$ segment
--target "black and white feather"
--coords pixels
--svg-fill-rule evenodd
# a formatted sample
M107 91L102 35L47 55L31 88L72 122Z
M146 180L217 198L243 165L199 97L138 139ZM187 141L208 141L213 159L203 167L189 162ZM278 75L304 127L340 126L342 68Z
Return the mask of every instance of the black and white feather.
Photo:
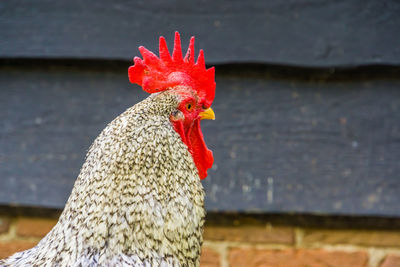
M162 266L198 266L200 253L205 212L204 207L204 192L192 156L169 120L170 115L177 110L180 95L174 94L173 89L150 96L126 111L114 120L104 129L91 146L67 203L55 227L33 248L16 254L0 262L1 266Z

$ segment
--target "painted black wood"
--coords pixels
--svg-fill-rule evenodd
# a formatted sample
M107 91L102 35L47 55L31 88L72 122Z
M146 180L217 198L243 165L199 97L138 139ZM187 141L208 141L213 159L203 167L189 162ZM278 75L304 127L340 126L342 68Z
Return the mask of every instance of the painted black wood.
M197 37L197 48L205 48L208 63L261 63L285 65L314 66L351 66L377 64L400 65L400 2L396 0L364 0L334 1L329 0L219 1L206 0L197 2L180 0L170 1L113 1L63 0L59 1L45 0L3 0L0 4L0 57L13 58L26 58L115 59L128 61L138 54L137 47L143 45L157 52L158 35L164 35L171 44L174 30L179 30L186 44L191 34Z
M243 225L262 226L268 225L279 226L304 227L310 228L341 229L351 229L396 230L400 229L400 217L378 216L343 216L300 213L259 213L213 212L207 211L205 223L209 226L239 226ZM44 217L58 219L62 211L60 208L50 208L6 205L0 205L0 216L15 216Z
M246 72L240 68L217 68L217 91L214 109L218 120L202 122L207 145L214 150L215 165L203 183L207 191L206 204L208 211L231 211L279 213L289 212L327 214L400 216L400 181L399 177L400 169L400 79L386 77L367 78L352 76L346 78L308 79L291 76L276 77L250 68ZM67 68L50 66L45 68L2 67L0 71L0 204L62 208L69 194L83 161L87 149L98 133L117 115L146 96L137 86L129 84L125 66L100 68Z

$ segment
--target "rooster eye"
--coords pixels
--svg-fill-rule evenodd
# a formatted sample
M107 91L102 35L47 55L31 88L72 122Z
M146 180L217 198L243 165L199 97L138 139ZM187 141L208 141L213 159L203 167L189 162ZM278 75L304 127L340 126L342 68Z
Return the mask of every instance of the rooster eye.
M189 112L192 108L192 105L193 104L189 103L186 105L186 108Z

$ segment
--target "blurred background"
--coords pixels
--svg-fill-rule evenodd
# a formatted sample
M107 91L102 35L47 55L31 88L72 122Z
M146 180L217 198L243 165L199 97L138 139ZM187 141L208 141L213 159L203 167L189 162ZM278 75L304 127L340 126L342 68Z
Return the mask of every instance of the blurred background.
M129 83L127 72L134 56L139 56L138 46L143 45L151 51L158 52L158 37L164 35L171 51L175 30L181 32L182 46L185 50L191 36L196 36L196 50L204 48L207 65L216 67L216 96L213 106L217 120L202 122L204 136L215 157L214 166L205 180L207 219L201 266L241 266L400 266L400 2L393 0L375 1L369 0L331 1L327 0L221 1L94 1L4 0L0 5L0 258L35 245L54 225L67 200L91 142L111 120L128 108L146 97L140 87Z

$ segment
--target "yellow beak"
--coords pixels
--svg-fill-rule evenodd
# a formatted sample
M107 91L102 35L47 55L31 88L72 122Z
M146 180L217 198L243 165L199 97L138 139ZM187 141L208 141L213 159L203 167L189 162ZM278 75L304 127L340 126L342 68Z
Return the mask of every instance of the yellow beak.
M200 118L201 120L204 119L208 119L215 120L215 115L214 111L210 108L207 108L207 109L199 113Z

